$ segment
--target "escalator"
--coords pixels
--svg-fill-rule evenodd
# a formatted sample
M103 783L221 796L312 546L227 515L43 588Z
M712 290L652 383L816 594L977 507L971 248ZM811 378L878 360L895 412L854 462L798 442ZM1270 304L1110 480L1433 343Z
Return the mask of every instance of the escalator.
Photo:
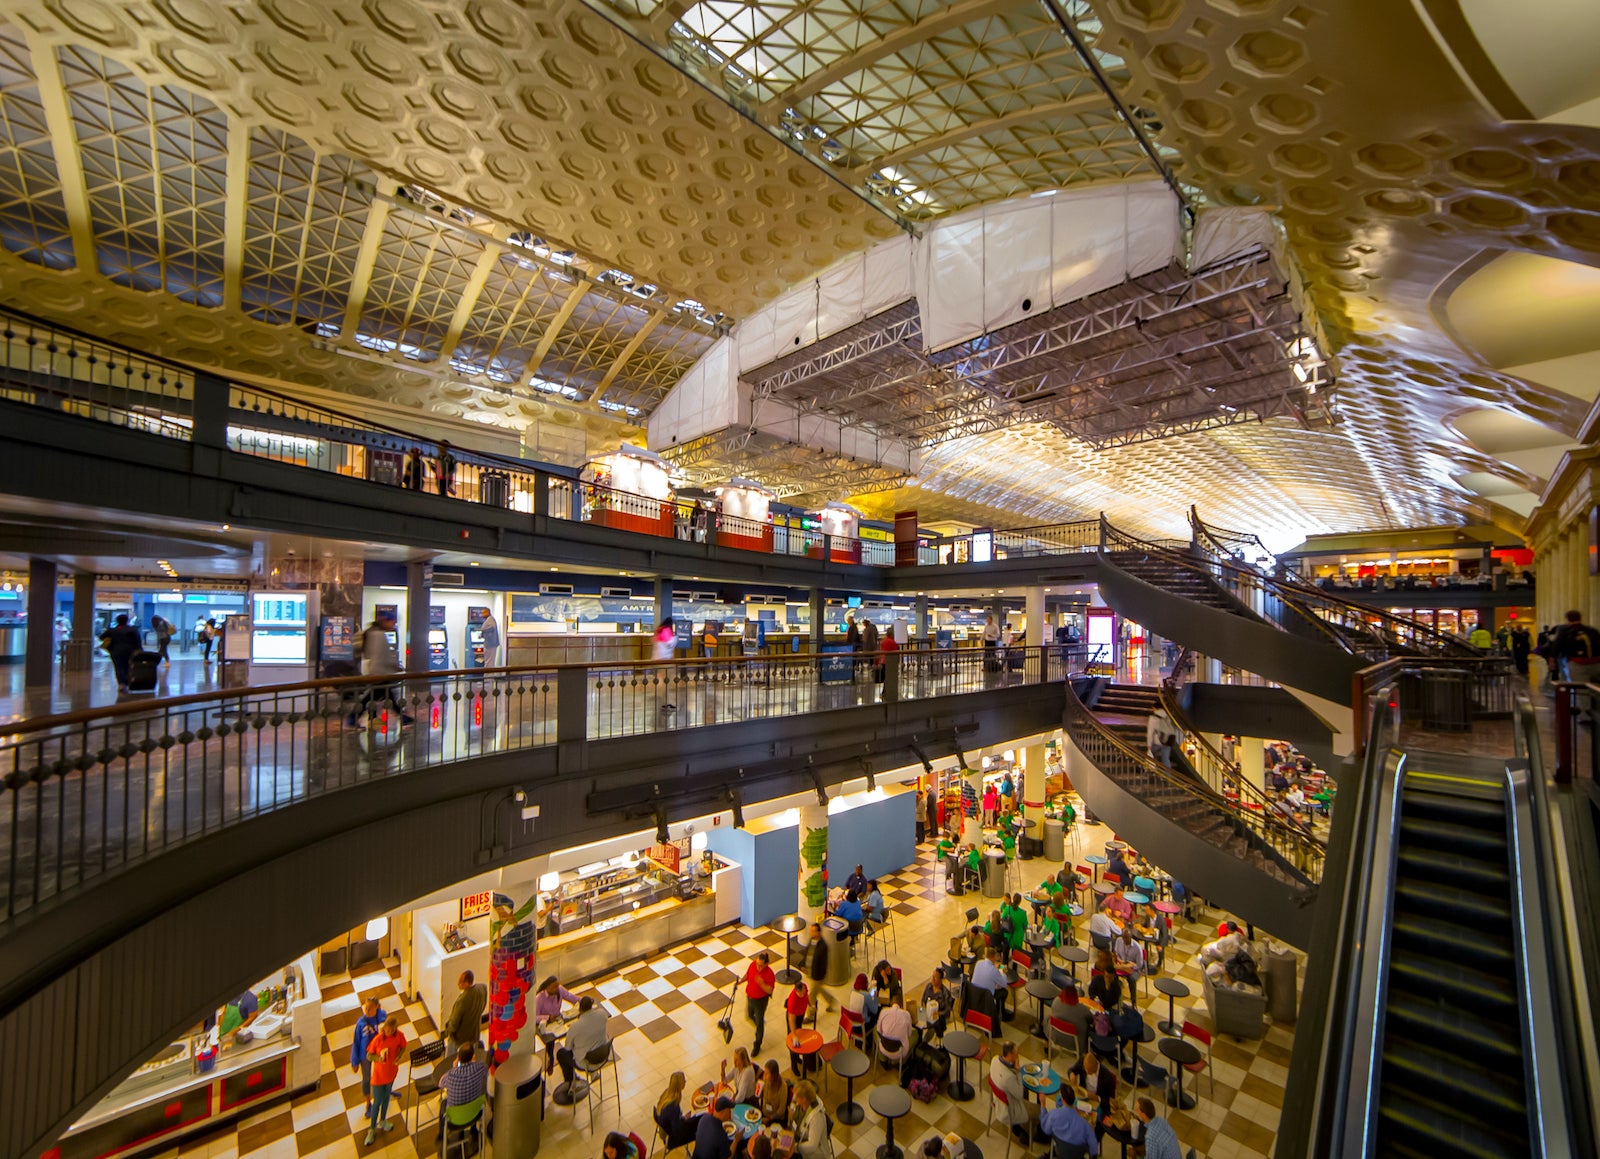
M1404 779L1399 799L1388 970L1376 1098L1374 1148L1384 1155L1483 1157L1530 1153L1526 1081L1528 1045L1523 1031L1517 930L1505 790L1493 780L1413 771Z

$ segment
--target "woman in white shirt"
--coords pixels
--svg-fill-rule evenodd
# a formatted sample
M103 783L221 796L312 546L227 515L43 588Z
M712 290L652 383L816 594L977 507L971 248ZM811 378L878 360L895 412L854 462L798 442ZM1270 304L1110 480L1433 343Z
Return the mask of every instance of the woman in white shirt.
M734 1088L733 1099L736 1104L755 1104L758 1073L752 1063L746 1048L740 1047L735 1050L733 1058L733 1074L729 1076L727 1061L722 1062L721 1075L723 1080L731 1083Z
M795 1154L801 1159L832 1159L833 1153L828 1131L827 1117L820 1105L815 1085L808 1080L802 1080L795 1085L792 1100L795 1111Z

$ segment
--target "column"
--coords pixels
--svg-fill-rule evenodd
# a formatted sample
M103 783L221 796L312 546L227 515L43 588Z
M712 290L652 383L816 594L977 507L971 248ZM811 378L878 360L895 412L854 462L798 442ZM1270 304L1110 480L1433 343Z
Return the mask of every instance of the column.
M659 626L663 621L673 615L673 581L669 578L657 578L654 583L655 624Z
M1046 797L1047 763L1045 746L1041 743L1026 746L1021 753L1025 774L1022 787L1023 820L1034 822L1031 829L1025 828L1025 834L1029 841L1042 843L1044 832L1044 816Z
M1027 647L1038 648L1050 643L1045 626L1045 594L1042 588L1031 587L1025 590L1025 627L1024 642ZM1048 665L1040 664L1037 670L1037 679L1044 680L1048 674ZM1043 755L1041 749L1038 768L1043 768ZM1043 837L1041 828L1034 837ZM1039 823L1042 828L1042 814ZM1034 666L1029 665L1030 672ZM1034 766L1029 766L1031 772Z
M428 670L429 654L428 642L432 576L432 564L428 561L412 561L407 564L407 655L404 659L404 667L407 671L424 673Z
M1267 783L1264 762L1266 743L1262 738L1240 736L1237 743L1236 758L1240 768L1242 779L1247 783L1264 792Z
M829 819L827 808L813 801L800 807L798 823L799 860L796 911L809 922L820 920L824 910L827 890L823 869L827 856Z
M72 640L94 640L96 576L91 572L77 572L73 578L73 597Z
M982 768L965 768L961 772L962 780L961 816L961 843L982 849L981 802L983 791Z
M824 637L824 621L825 595L823 589L814 588L809 590L810 642L810 650L812 654L820 654Z
M55 602L57 566L54 561L34 558L29 561L27 604L28 627L25 642L24 667L24 686L28 688L49 686L52 681L55 651Z
M919 594L916 599L915 612L916 617L915 632L918 639L928 641L931 637L931 626L928 597L924 594Z
M202 372L194 375L192 411L192 444L220 450L226 448L230 387L226 381L213 375Z

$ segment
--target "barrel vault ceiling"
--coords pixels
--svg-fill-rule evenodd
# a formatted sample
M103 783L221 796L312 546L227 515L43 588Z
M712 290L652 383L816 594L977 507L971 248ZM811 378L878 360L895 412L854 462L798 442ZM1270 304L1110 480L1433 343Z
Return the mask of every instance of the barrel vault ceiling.
M1600 263L1600 130L1532 121L1505 123L1474 98L1411 5L1373 0L586 0L0 0L0 293L13 307L243 377L378 398L518 430L549 423L582 428L592 446L630 436L679 376L740 317L839 258L944 214L1036 191L1170 174L1192 204L1273 206L1338 359L1338 423L1324 430L1278 418L1096 452L1049 428L1018 427L929 446L918 478L880 483L865 505L975 521L1070 518L1104 508L1135 526L1172 533L1193 501L1223 524L1303 533L1513 516L1488 493L1537 493L1549 456L1500 458L1469 416L1485 409L1539 425L1557 445L1576 434L1592 400L1499 371L1441 325L1438 293L1457 271L1502 250L1590 266Z

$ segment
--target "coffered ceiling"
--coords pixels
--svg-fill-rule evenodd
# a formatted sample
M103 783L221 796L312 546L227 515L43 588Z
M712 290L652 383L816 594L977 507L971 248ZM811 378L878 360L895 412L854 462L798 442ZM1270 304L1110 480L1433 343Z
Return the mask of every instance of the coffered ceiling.
M0 0L0 293L13 306L183 360L249 377L387 400L521 431L546 423L581 428L591 446L630 436L677 379L731 324L841 257L955 210L1055 188L1168 174L1191 204L1273 206L1339 362L1338 413L1327 427L1278 416L1098 451L1057 427L1027 426L935 442L914 481L863 475L876 506L1047 520L1106 510L1135 527L1172 534L1192 500L1223 525L1276 528L1280 535L1514 515L1579 428L1592 399L1573 387L1571 343L1590 305L1574 304L1549 348L1464 339L1451 323L1450 293L1503 252L1581 271L1600 265L1600 128L1501 116L1457 54L1472 26L1392 0L474 0ZM1491 320L1529 286L1583 282L1501 266L1470 284L1455 315ZM1538 447L1485 435L1503 414L1545 430Z

